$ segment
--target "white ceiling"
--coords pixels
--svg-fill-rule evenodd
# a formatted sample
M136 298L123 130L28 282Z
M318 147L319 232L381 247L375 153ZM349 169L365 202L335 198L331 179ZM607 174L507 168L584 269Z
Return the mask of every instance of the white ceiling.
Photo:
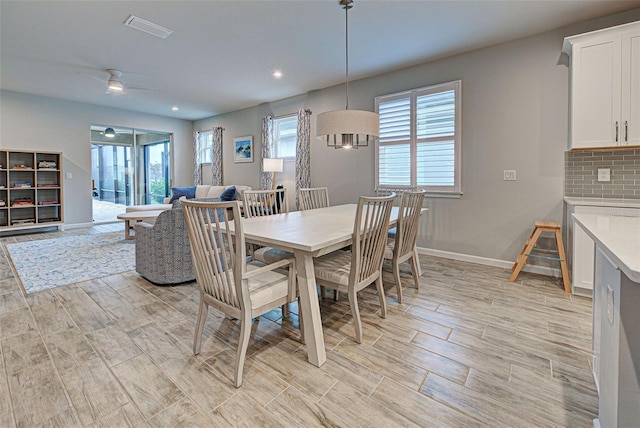
M345 13L335 0L235 1L23 1L1 0L0 8L0 88L8 90L193 120L257 105L344 82ZM357 0L349 13L350 80L395 70L439 58L531 35L566 25L639 7L640 1L535 0L531 1L450 1ZM106 84L89 76L107 80L109 68L125 71L124 84L157 88L153 90L129 90L123 95L105 95ZM174 33L164 40L124 26L123 21L132 14L171 29ZM279 81L271 75L278 68L284 75ZM178 112L171 112L172 105L180 107Z

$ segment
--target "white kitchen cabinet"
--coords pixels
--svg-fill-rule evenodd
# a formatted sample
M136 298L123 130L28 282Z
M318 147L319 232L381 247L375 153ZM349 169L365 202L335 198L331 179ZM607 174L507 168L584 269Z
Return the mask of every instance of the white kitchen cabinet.
M577 149L622 146L640 146L640 21L619 26L565 38L563 51L569 55L571 60L571 124L570 149Z

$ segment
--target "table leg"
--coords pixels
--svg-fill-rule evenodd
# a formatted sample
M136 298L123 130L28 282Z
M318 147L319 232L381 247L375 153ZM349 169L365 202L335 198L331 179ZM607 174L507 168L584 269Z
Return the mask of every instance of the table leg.
M313 263L313 258L310 254L302 252L295 252L298 284L300 295L301 312L303 317L304 333L305 340L308 352L308 361L312 364L318 367L322 366L326 360L326 353L324 343L322 324L316 286Z
M130 240L134 239L134 235L133 237L130 233L131 226L132 228L134 220L125 220L125 238L126 240Z

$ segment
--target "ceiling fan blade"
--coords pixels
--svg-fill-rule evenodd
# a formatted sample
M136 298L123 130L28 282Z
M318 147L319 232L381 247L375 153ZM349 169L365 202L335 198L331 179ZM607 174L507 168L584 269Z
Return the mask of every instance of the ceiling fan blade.
M108 80L106 80L84 72L78 71L77 73L104 83L108 83Z
M157 88L149 87L144 87L140 86L130 85L125 84L126 89L141 90L157 90Z

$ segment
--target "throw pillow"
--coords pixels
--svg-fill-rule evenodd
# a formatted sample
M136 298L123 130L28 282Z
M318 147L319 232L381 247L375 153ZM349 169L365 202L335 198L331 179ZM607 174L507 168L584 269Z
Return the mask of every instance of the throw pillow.
M180 197L184 196L188 199L190 199L195 198L195 194L196 186L191 186L193 187L173 187L171 188L172 192L170 201L168 202L172 203L175 200L179 199Z
M231 186L227 188L226 188L220 196L220 200L223 202L227 202L235 200L236 193L236 189L235 186Z

